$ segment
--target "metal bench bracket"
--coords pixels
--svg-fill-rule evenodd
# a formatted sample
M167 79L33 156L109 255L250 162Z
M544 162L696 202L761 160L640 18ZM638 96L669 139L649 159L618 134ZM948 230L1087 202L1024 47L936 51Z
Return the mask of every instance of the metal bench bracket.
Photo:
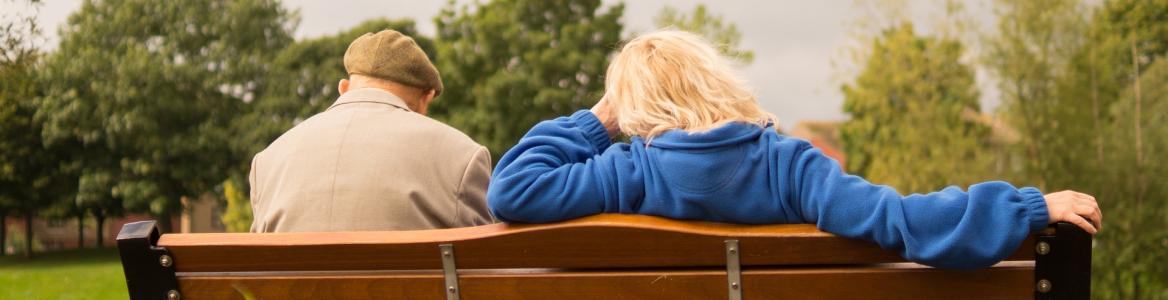
M148 299L160 299L177 300L181 299L175 269L175 261L166 248L156 246L160 233L156 226L155 221L142 221L127 224L122 228L117 237L117 245L123 268L129 293L132 300Z
M1060 222L1047 228L1036 237L1035 258L1034 299L1090 299L1091 247L1092 237L1082 229L1070 223Z
M733 240L726 240L725 245L727 264L727 280L729 294L728 297L731 300L742 300L742 293L741 270L739 259L741 250L740 251L738 240L731 239Z
M441 256L445 281L444 288L447 300L456 300L460 299L460 294L454 252L452 244L440 244Z

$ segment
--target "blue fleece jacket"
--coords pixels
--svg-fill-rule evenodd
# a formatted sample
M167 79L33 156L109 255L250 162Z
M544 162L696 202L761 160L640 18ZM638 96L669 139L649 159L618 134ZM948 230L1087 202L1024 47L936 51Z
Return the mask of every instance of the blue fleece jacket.
M927 194L902 195L889 186L871 184L862 178L844 173L838 164L805 141L776 134L776 130L737 122L697 134L674 129L654 138L648 148L641 137L613 145L604 127L591 112L584 110L569 116L539 123L502 157L488 189L488 202L494 215L502 221L535 223L554 222L602 213L646 214L674 218L750 224L813 223L821 230L845 237L868 240L895 251L910 261L946 268L974 268L992 265L1015 251L1030 232L1043 228L1049 220L1042 192L1032 187L1018 189L1005 182L995 181L971 185L966 192L956 186Z

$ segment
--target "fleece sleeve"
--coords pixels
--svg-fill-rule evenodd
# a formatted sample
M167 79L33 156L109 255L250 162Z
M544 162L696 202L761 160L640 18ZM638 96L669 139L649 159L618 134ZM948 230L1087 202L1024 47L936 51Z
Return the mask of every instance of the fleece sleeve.
M621 182L631 183L622 186L637 186L632 180L639 177L628 156L628 152L611 146L611 139L600 121L590 111L582 110L570 116L541 122L535 126L510 150L500 160L488 189L488 203L494 216L500 220L510 222L541 223L560 221L606 212L631 212L633 203L626 200L638 198L629 192L629 188L621 189Z
M1016 188L1005 182L987 182L971 185L966 192L957 187L949 187L937 192L904 196L891 187L872 184L862 178L844 173L837 163L809 145L797 149L791 175L794 206L800 208L805 221L814 223L822 230L846 237L874 241L883 248L896 251L908 260L936 267L965 269L990 266L1010 255L1031 232L1042 229L1049 221L1043 194L1036 188Z

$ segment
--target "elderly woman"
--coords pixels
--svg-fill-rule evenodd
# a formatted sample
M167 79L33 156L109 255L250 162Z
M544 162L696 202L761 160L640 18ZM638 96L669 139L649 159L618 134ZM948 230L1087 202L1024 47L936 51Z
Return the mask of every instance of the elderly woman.
M992 265L1012 253L1029 234L1057 221L1071 222L1094 235L1102 218L1094 197L1069 191L1045 195L1033 187L1017 188L1005 182L995 181L971 185L966 192L956 186L927 194L902 195L895 190L843 172L838 164L805 141L777 134L772 124L774 117L760 108L746 85L710 45L696 35L679 31L658 31L630 40L613 60L607 72L605 96L594 108L537 124L500 161L488 189L488 203L498 220L535 223L560 221L600 213L646 214L674 218L750 224L815 223L819 229L842 236L872 241L913 261L939 267L972 268ZM611 140L618 130L631 137L631 142L613 144Z

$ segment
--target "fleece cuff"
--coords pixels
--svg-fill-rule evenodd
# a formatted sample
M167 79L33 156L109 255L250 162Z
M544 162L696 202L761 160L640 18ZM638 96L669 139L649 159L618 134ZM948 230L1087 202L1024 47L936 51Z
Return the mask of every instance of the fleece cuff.
M597 151L597 153L601 152L608 148L612 143L611 138L608 134L607 130L596 116L589 110L580 110L570 116L570 120L574 123L582 130L585 137Z
M1036 188L1030 187L1026 187L1019 190L1026 208L1030 223L1030 231L1033 232L1041 230L1047 226L1049 222L1049 216L1044 196L1041 191Z

